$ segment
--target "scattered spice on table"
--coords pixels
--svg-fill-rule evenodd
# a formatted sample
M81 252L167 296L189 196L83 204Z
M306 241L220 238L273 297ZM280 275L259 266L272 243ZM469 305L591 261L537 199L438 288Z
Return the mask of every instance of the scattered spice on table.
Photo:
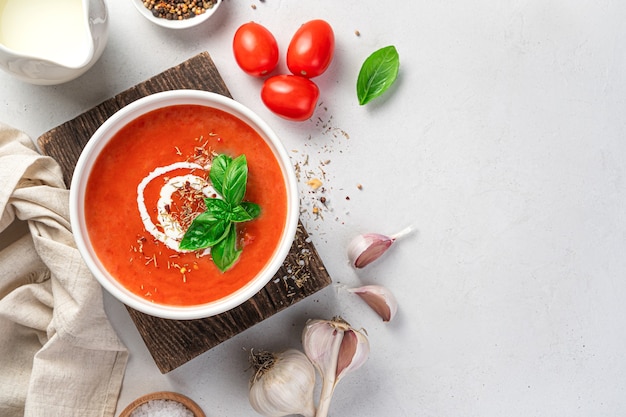
M150 10L155 17L170 20L179 20L188 19L204 13L213 7L217 2L217 0L145 0L143 3L146 8Z
M307 236L303 241L298 238L294 241L294 246L283 263L282 269L287 273L281 277L276 277L273 281L276 285L282 280L284 285L287 297L290 298L297 296L302 290L302 289L312 277L311 271L316 268L320 271L325 271L324 265L314 266L315 260L315 254L306 246L312 242L311 236ZM303 232L300 225L297 228L296 237L301 236Z
M343 224L342 215L334 211L333 201L340 201L332 198L336 188L332 185L333 178L332 169L328 168L332 161L331 156L345 153L350 143L350 135L344 130L336 126L336 122L331 114L328 114L329 108L323 103L319 103L318 107L324 111L313 122L317 132L310 134L303 143L304 149L300 150L294 149L295 169L297 179L300 184L301 208L302 220L309 231L317 228L311 221L322 221L332 213L332 218ZM347 210L343 214L348 215Z

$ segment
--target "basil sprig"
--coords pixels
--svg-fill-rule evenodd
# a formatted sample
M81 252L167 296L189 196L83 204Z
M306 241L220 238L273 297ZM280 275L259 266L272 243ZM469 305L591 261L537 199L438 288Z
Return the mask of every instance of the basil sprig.
M198 250L210 247L212 259L218 268L223 272L231 268L240 257L242 250L237 247L237 236L236 223L246 222L254 219L260 215L260 207L255 203L243 201L246 191L248 172L247 161L245 155L241 155L234 159L224 154L220 154L213 159L209 177L215 190L222 198L205 198L206 209L193 220L180 243L180 248L184 250Z
M364 105L373 99L383 94L395 81L397 77L399 69L399 54L394 46L388 46L380 49L371 54L364 62L360 70L357 80L357 95L360 105Z

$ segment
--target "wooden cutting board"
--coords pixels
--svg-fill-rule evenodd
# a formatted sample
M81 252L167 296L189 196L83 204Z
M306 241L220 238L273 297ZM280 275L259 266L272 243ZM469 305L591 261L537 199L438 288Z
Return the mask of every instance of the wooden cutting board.
M182 321L160 319L127 307L129 313L161 373L167 373L239 333L329 285L331 280L303 225L300 223L290 253L281 268L270 282L252 298L240 306L217 316L205 319ZM38 138L38 143L43 153L54 157L63 169L65 182L69 186L76 163L83 148L97 128L109 117L124 106L140 98L156 92L177 89L193 89L210 91L231 97L228 90L208 53L204 52L119 94L71 120L45 133Z

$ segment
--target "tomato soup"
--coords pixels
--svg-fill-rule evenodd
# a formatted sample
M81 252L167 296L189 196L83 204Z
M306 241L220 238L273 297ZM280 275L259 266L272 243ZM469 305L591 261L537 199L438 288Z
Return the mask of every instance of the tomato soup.
M271 149L255 130L236 117L217 109L196 105L176 105L155 110L132 121L112 138L95 162L88 180L85 198L85 219L90 240L100 261L110 274L129 290L139 296L160 304L183 306L198 305L217 300L242 288L267 264L278 246L287 216L287 192L280 166ZM248 167L248 179L244 200L260 205L261 213L255 220L237 224L237 246L243 250L237 263L225 272L219 271L206 251L181 251L177 246L181 229L201 210L205 196L199 191L201 183L209 181L210 162L216 154L226 154L234 158L242 154L246 156Z

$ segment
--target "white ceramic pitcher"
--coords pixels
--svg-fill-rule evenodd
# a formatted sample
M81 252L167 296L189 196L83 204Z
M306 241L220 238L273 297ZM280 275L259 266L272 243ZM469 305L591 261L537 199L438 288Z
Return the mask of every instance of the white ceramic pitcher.
M100 57L106 45L108 34L108 13L104 0L28 0L0 0L0 68L21 80L34 84L51 85L63 83L76 78L85 73Z

